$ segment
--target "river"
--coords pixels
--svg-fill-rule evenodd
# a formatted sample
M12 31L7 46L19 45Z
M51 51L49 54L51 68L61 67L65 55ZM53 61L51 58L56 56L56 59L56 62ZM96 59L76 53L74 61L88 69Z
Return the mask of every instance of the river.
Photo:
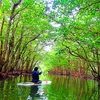
M52 81L51 85L35 86L18 86L17 83L23 82L27 82L31 80L31 77L29 76L18 76L17 78L13 77L12 79L8 79L0 81L0 100L100 100L100 85L99 87L98 82L90 79L79 79L74 77L59 75L48 75L46 76L49 81ZM45 80L42 78L43 76L39 78L43 80Z

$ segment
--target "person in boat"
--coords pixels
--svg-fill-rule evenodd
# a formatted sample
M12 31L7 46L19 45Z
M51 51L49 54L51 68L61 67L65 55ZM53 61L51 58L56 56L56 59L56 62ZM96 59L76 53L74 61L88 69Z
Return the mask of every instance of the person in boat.
M42 73L42 71L40 72L38 71L38 67L35 67L33 72L32 73L32 82L37 83L41 83L43 81L39 80L39 75L43 74Z

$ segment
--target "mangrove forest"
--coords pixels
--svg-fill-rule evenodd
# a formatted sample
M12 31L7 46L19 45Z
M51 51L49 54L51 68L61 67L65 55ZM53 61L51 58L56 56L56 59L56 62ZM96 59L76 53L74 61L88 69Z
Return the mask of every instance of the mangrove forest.
M63 75L71 76L86 79L91 79L95 80L100 81L100 0L0 0L0 78L1 80L10 77L12 77L12 75L24 75L31 74L34 68L35 67L40 66L44 73ZM50 99L53 100L55 99Z

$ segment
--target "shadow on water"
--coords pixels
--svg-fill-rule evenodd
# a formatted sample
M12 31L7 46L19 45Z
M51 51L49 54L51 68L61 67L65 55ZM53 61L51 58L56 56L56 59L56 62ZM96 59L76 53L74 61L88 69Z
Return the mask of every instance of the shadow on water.
M27 99L28 100L48 100L48 98L46 96L46 91L43 91L43 86L39 87L40 86L31 86L30 93ZM46 88L45 87L45 89L46 89Z
M100 83L97 82L97 81L86 79L88 80L82 79L77 79L73 77L62 76L56 75L49 75L47 78L52 81L52 83L51 85L39 86L18 86L15 84L22 82L30 81L32 79L28 76L20 76L17 78L7 79L3 81L0 81L0 100L100 100Z
M33 100L36 98L40 99L38 98L40 98L40 94L38 92L38 86L31 86L30 94L27 100L30 100L31 97L32 99Z

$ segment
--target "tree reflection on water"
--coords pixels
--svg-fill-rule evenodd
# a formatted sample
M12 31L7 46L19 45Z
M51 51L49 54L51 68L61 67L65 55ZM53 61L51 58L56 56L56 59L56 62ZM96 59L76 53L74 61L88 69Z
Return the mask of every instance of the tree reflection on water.
M20 77L14 79L12 78L13 79L8 79L1 81L0 82L0 100L100 100L100 83L96 81L92 80L77 79L73 77L61 76L52 75L48 76L50 81L52 81L52 83L51 85L35 86L17 86L16 84L20 82L26 82L27 80L27 82L31 79L28 77L24 77L20 78Z

